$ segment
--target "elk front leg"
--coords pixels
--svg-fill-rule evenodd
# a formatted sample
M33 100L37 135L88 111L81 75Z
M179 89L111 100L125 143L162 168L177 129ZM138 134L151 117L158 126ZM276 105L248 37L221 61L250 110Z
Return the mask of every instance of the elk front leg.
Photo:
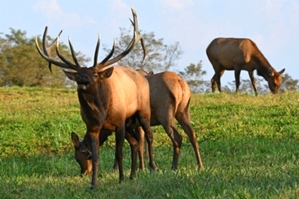
M256 97L258 95L256 87L255 77L254 79L253 71L249 71L248 73L253 87Z
M240 77L241 69L240 68L236 66L235 69L234 73L235 75L235 80L236 88L235 93L238 93L239 88L240 84Z
M98 174L99 156L99 131L95 131L97 132L91 132L87 134L88 141L90 146L91 146L92 158L92 176L91 189L93 189L97 187L97 178Z
M137 133L139 137L138 143L139 145L138 151L140 165L139 163L139 169L143 171L145 170L144 161L144 132L142 128L143 127L138 126L140 127L135 128L135 132L139 132Z

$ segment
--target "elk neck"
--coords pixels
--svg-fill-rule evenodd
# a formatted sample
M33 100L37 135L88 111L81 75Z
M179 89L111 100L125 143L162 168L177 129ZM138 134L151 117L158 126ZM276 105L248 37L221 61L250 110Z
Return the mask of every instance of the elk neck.
M276 72L274 68L272 67L268 61L260 51L258 51L253 57L252 55L252 60L253 60L256 66L257 73L258 75L263 77L266 81L270 76L271 72Z
M99 83L94 86L97 87L93 89L92 92L87 92L79 90L77 92L81 108L81 113L82 117L85 122L85 123L90 124L93 126L102 126L104 122L106 119L109 106L109 102L111 101L111 97L112 93L109 85L105 80L101 83Z

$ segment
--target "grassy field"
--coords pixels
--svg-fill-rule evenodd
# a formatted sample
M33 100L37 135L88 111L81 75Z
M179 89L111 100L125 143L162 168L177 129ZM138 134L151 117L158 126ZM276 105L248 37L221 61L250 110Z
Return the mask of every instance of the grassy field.
M75 130L82 138L85 131L85 126L80 117L79 106L75 90L37 88L13 88L0 88L0 198L131 198L153 198L157 199L164 198L269 198L299 198L299 93L295 92L272 95L273 94L256 96L243 94L205 94L193 95L191 106L192 125L197 135L205 170L201 171L196 170L196 161L192 148L185 134L182 147L178 172L171 171L172 151L171 142L161 127L154 128L154 151L156 163L159 168L157 172L150 173L149 169L143 172L139 171L135 180L129 180L130 162L130 153L128 144L125 145L124 154L126 182L118 184L118 173L112 170L114 155L114 139L113 135L100 151L100 174L98 179L99 187L91 192L89 188L91 181L90 177L79 177L79 167L73 157L73 148L70 138L70 133Z

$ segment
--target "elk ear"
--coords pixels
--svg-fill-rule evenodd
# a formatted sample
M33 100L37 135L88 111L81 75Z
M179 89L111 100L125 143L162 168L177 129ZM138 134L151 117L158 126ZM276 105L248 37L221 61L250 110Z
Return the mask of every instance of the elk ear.
M71 134L71 138L75 148L79 148L79 145L80 143L78 135L76 133L72 132Z
M63 71L68 78L73 81L76 81L76 78L77 72L72 72L63 70Z
M103 71L99 72L98 73L101 79L109 78L112 74L114 69L114 67L111 67Z
M283 69L279 72L280 74L284 73L285 69Z

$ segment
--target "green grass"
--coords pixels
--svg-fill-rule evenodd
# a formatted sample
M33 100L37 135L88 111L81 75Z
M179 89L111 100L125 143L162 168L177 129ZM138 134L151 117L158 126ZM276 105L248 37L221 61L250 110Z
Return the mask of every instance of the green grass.
M154 155L159 170L151 173L148 168L145 172L139 171L135 180L129 180L130 164L130 153L128 143L124 149L124 167L126 179L124 183L118 184L118 172L114 172L112 168L114 157L114 136L101 148L98 188L92 191L89 189L91 178L87 176L83 178L79 177L79 167L73 157L73 148L70 138L70 131L76 131L82 138L85 131L85 124L81 121L76 91L67 89L25 88L12 87L0 89L0 198L144 198L239 198L299 198L299 93L295 92L254 96L245 94L216 94L192 95L191 110L192 125L197 135L205 170L199 172L196 168L196 162L193 150L185 134L184 137L178 171L171 171L172 151L171 141L161 127L154 127Z

